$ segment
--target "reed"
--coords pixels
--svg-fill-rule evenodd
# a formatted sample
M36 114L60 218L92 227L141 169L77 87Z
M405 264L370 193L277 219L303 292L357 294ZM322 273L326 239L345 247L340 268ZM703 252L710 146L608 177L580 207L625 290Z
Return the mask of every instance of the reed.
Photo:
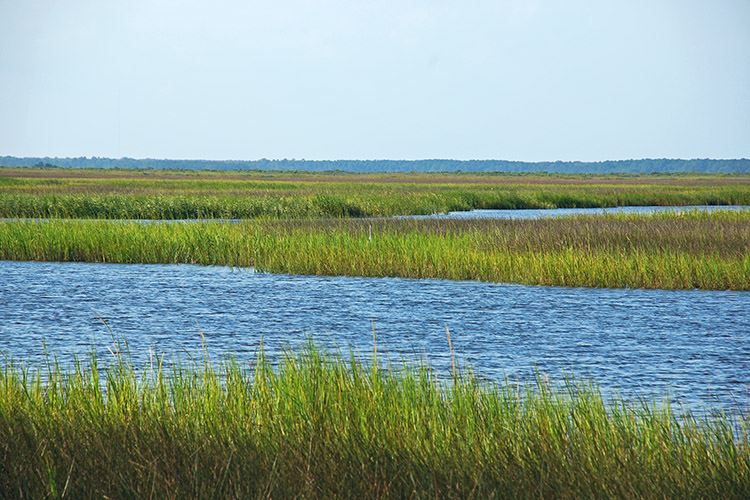
M56 170L0 168L0 217L36 217L148 219L239 218L271 217L276 218L359 217L423 214L474 209L552 208L576 208L636 205L711 205L750 204L750 176L644 176L420 174L335 174L239 172L201 172Z
M564 286L750 290L750 214L741 212L695 213L683 214L590 216L540 220L368 220L343 219L278 221L270 220L248 221L236 224L217 222L175 223L153 223L61 220L0 222L0 260L69 261L128 263L181 263L256 267L260 271L317 275L387 276L473 280Z
M244 367L230 360L164 367L162 359L138 370L122 358L101 368L95 356L66 370L54 363L40 372L6 363L0 376L0 495L24 498L58 497L157 498L214 497L440 497L481 498L504 497L650 497L747 498L750 494L750 431L745 417L676 415L669 405L605 400L594 385L572 382L554 387L541 379L529 386L484 383L469 371L457 371L448 379L440 378L424 363L387 366L318 351L312 344L299 354L287 353L275 368L260 354L256 362Z

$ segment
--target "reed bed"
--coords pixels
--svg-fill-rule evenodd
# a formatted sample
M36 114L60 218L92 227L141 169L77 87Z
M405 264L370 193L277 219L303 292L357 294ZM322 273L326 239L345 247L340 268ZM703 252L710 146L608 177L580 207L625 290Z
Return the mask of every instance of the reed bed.
M425 214L472 209L585 208L637 205L717 205L750 204L750 176L614 176L419 174L277 174L256 172L248 173L122 172L104 172L83 170L0 169L0 217L46 217L129 219L266 218L364 217Z
M346 220L247 221L235 224L218 222L154 223L61 220L0 222L0 260L68 261L127 263L181 263L256 267L259 271L315 275L382 276L490 281L563 286L750 290L750 214L741 212L693 213L680 214L588 216L540 220Z
M230 360L215 364L209 361L165 368L161 361L137 370L122 358L102 369L94 357L67 370L53 363L46 370L34 371L7 363L0 374L0 493L3 497L198 498L301 497L548 498L640 497L657 498L748 498L750 494L750 434L747 418L721 414L708 417L677 416L668 405L606 401L594 385L571 382L556 387L542 381L526 386L484 383L470 372L457 370L447 379L437 377L427 364L412 364L395 367L319 352L312 345L298 354L288 353L275 368L260 354L256 362L244 367Z

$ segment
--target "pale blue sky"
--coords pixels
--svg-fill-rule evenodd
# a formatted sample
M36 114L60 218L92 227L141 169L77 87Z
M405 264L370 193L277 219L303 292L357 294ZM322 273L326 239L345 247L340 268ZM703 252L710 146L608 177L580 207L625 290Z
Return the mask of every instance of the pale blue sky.
M87 156L230 159L284 158L341 159L489 158L519 160L592 160L658 157L750 158L750 0L496 1L401 0L397 1L284 1L0 0L0 154L34 156Z

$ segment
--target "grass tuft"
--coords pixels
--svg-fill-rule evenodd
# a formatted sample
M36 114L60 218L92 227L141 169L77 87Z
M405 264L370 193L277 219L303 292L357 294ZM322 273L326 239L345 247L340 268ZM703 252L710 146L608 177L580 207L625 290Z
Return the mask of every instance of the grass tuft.
M542 381L523 387L489 384L460 369L449 379L439 379L427 365L384 366L322 353L312 345L298 354L288 353L275 368L260 354L256 362L246 367L231 361L165 367L159 362L138 370L124 360L101 368L95 356L67 371L54 364L41 373L7 363L0 373L0 495L23 497L325 497L606 497L702 497L747 498L750 494L750 445L747 421L724 416L701 419L673 414L669 406L605 401L595 386L570 382L558 389Z

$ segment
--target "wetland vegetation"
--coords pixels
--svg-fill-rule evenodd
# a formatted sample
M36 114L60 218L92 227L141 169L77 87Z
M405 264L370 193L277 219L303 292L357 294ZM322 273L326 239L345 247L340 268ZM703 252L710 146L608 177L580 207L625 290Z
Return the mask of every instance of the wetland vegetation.
M594 385L571 382L552 386L540 377L535 384L520 386L483 382L469 371L456 368L445 380L422 363L393 367L316 351L312 345L296 355L290 352L277 366L270 366L261 353L256 362L244 367L235 362L212 363L210 359L167 369L160 358L137 370L120 355L115 362L100 368L95 357L66 370L53 362L46 369L32 370L6 363L0 374L0 491L23 498L58 497L324 497L444 497L448 498L537 497L656 497L747 498L750 494L750 438L747 417L731 417L723 414L697 418L664 405L604 399Z
M569 175L452 173L448 174L377 174L286 172L218 172L3 168L0 172L0 217L35 217L153 219L363 217L424 214L475 209L562 208L585 208L644 205L735 205L750 204L750 175Z
M50 362L45 370L4 363L0 376L0 492L21 497L105 496L196 497L496 497L748 497L750 493L750 437L746 413L715 414L698 418L663 404L606 399L593 384L551 385L540 378L530 386L491 383L459 369L440 379L428 366L410 363L395 368L319 352L312 345L272 366L262 355L248 367L229 361L165 367L162 357L141 368L121 357L101 369L95 357L71 367ZM138 171L62 169L0 169L0 228L0 260L229 265L276 273L454 279L564 286L726 290L750 290L750 211L693 212L640 215L613 214L536 220L422 220L385 217L484 208L575 208L635 205L750 204L750 176L630 176L468 174L394 174ZM239 222L170 220L238 218ZM163 219L150 222L117 219Z
M750 289L750 212L730 212L700 213L586 216L539 220L374 220L340 219L279 221L267 220L241 222L150 223L119 221L52 220L0 222L0 260L66 261L129 263L186 263L212 265L251 266L262 271L296 274L438 278L566 286L662 288L667 289Z

